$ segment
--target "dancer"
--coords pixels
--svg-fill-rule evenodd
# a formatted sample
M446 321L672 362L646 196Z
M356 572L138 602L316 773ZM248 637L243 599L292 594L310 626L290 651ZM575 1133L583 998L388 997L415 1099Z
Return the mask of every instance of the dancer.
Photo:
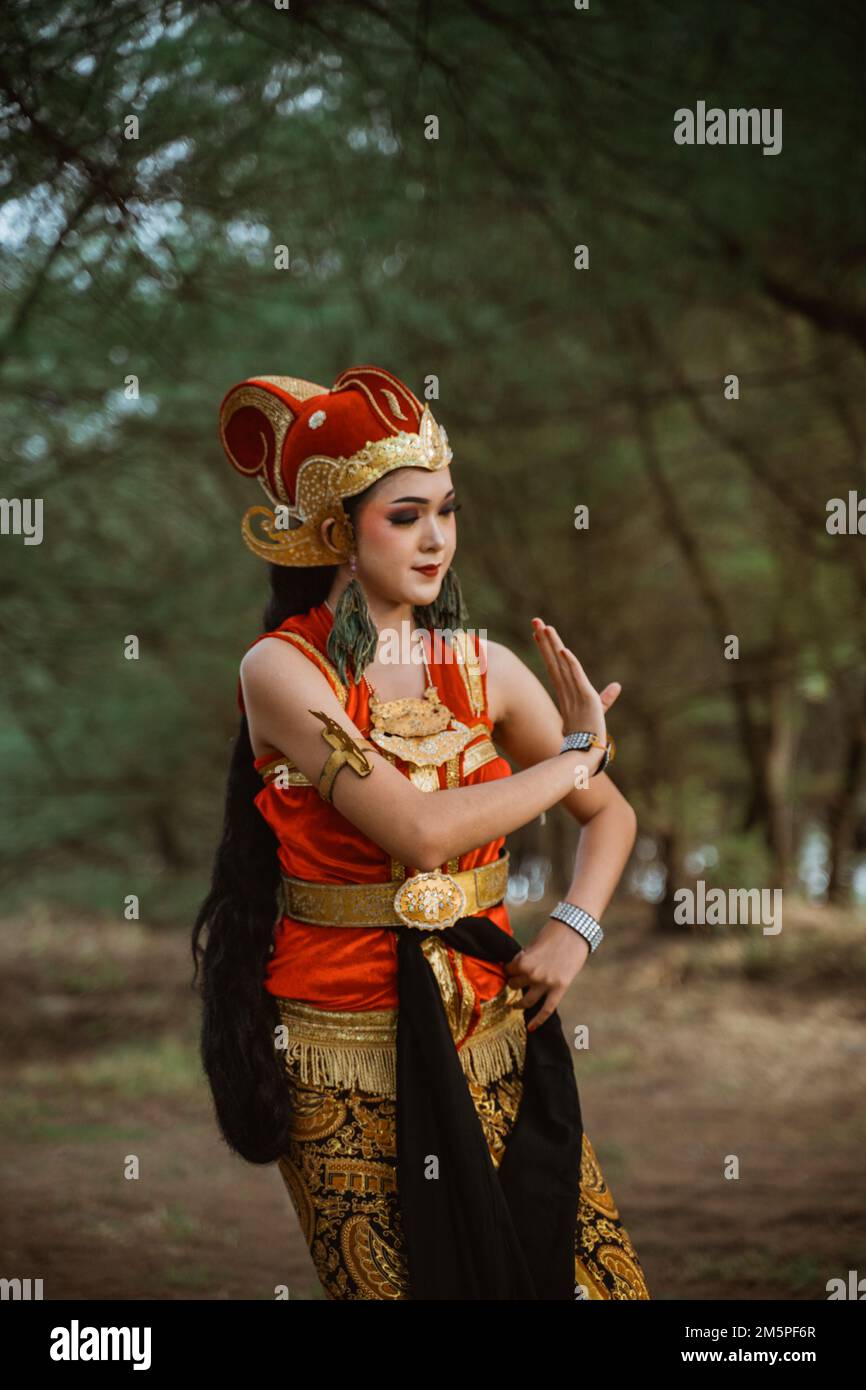
M202 1054L222 1134L249 1162L278 1162L326 1296L335 1299L648 1299L643 1271L583 1127L572 1061L556 1006L604 935L599 924L634 843L635 817L604 771L615 751L604 721L621 688L614 683L598 694L553 627L535 618L534 634L556 691L559 708L516 654L472 631L452 561L456 547L456 497L447 432L397 376L366 365L342 372L330 389L297 378L253 377L228 391L220 410L221 441L234 468L259 481L271 505L250 507L241 525L247 546L269 564L272 594L260 634L243 655L238 691L241 720L229 777L224 828L211 886L193 929L193 960L202 966ZM505 836L561 801L585 827L570 889L524 950L514 939L504 899L509 878ZM523 769L514 774L493 740Z

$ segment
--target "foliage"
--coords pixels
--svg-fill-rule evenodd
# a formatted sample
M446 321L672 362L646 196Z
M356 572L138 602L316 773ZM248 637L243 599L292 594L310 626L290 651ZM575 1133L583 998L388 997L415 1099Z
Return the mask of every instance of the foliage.
M643 834L676 832L681 848L760 827L777 865L792 854L773 840L774 807L795 789L794 842L809 815L851 825L839 854L863 836L862 775L846 778L864 741L864 538L825 533L826 501L864 484L864 148L859 136L862 78L856 6L667 4L620 11L555 4L294 2L286 11L258 3L69 2L58 8L12 0L2 15L2 361L6 496L44 498L44 543L0 536L4 877L19 890L89 866L128 884L204 879L219 821L239 657L258 629L264 577L237 534L242 509L256 498L227 467L216 436L217 405L230 384L257 373L296 374L328 384L351 363L380 362L422 394L431 376L439 382L437 412L455 445L454 479L463 498L458 566L473 621L538 665L528 637L534 613L555 623L599 686L617 678L625 688L610 724L621 747L613 776L639 809ZM783 110L783 152L766 157L757 146L682 147L673 143L674 110L697 102ZM590 270L574 270L574 246L590 246ZM589 505L590 529L574 530L574 508ZM739 376L739 400L723 398L727 374ZM123 658L127 635L139 636L140 659ZM739 659L724 659L727 635L739 637ZM277 247L288 247L289 269L275 268Z

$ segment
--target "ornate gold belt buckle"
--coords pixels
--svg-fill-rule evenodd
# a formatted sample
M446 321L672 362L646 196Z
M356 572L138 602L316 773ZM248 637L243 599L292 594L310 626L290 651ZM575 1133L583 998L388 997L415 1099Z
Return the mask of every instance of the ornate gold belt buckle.
M393 904L395 913L405 925L426 930L443 929L452 925L466 912L467 900L464 891L451 875L438 870L416 874L403 882L395 893Z

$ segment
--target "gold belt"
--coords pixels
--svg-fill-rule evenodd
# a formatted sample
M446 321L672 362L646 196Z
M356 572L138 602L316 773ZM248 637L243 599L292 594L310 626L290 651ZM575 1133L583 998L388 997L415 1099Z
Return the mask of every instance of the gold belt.
M509 855L507 851L489 864L451 874L439 870L419 873L405 879L376 884L340 884L320 883L282 876L283 909L287 916L306 923L345 927L408 926L426 930L438 930L453 925L461 916L469 916L501 903L507 890Z

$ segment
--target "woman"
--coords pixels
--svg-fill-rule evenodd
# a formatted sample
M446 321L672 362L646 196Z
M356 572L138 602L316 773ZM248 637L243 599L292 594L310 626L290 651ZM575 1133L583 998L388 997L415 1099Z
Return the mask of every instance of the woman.
M447 435L401 380L369 365L344 371L330 390L296 378L254 378L230 390L221 407L221 441L234 468L259 480L274 508L252 507L242 523L246 544L270 564L272 595L261 633L242 658L238 698L242 717L229 780L224 833L209 894L194 925L193 952L197 966L204 928L202 1054L223 1136L251 1162L278 1162L325 1292L332 1299L649 1298L643 1274L582 1125L571 1056L555 1009L602 935L599 922L634 844L635 814L603 773L612 753L604 716L621 689L613 683L599 695L553 628L535 618L533 632L557 692L559 712L540 682L512 652L471 632L454 570L457 510ZM586 826L568 896L523 951L514 939L504 901L509 866L504 837L560 801ZM491 735L523 770L513 775Z

